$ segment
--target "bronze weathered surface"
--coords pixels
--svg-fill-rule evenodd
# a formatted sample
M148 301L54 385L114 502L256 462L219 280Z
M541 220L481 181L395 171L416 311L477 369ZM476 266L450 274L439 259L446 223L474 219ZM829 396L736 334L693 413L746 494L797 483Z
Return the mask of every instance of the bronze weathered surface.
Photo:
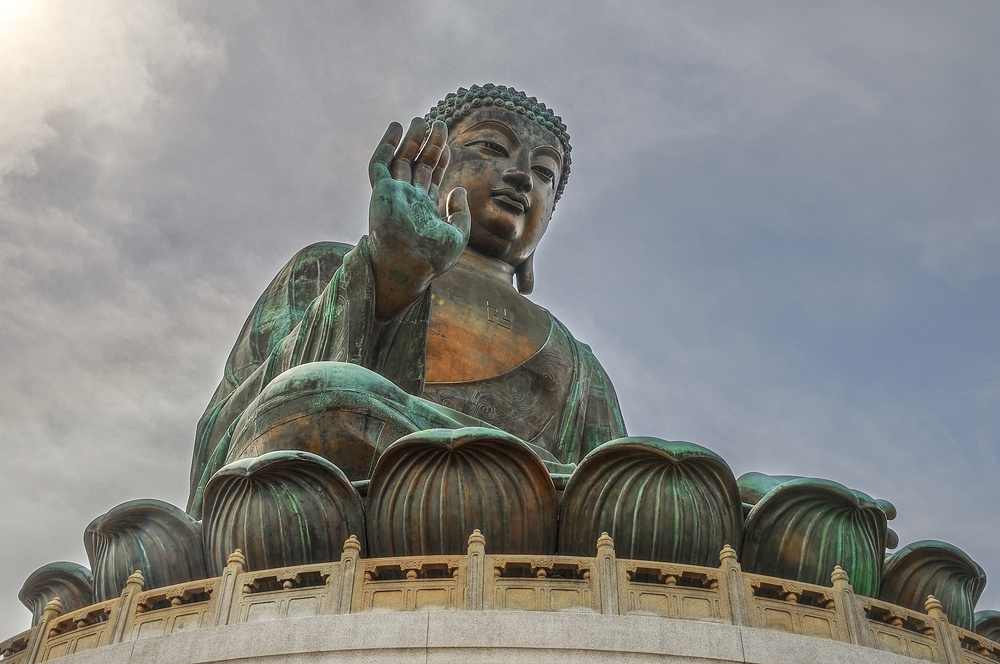
M93 603L93 580L90 570L76 563L60 561L47 564L35 570L25 581L18 594L18 598L32 613L32 625L38 624L49 601L56 597L60 599L64 611L71 612Z
M503 86L482 86L451 96L431 115L441 120L415 119L406 131L393 122L375 151L370 167L369 233L351 250L337 244L313 245L287 265L259 299L231 353L224 378L199 425L192 469L191 515L200 516L205 483L225 463L281 448L319 453L345 471L352 480L367 480L377 456L397 437L420 429L494 426L527 441L552 471L563 472L601 443L626 434L612 384L592 353L549 313L524 297L533 283L532 259L566 180L569 145L565 128L556 116L532 99ZM336 368L335 363L350 364L381 376L393 390L364 374Z
M745 512L749 514L750 509L772 490L784 483L794 480L807 480L812 478L789 475L769 475L757 472L749 472L740 476L737 480ZM889 500L879 499L874 499L875 504L879 506L885 514L888 521L895 519L897 515L896 507ZM893 530L887 527L885 549L895 549L899 543L898 534ZM868 499L866 494L858 494ZM827 480L817 480L822 483Z
M921 610L928 595L933 595L940 603L951 624L970 630L975 628L975 606L985 586L986 576L982 568L962 550L948 543L931 540L921 540L907 545L887 558L882 586L878 598L892 603Z
M94 601L99 602L118 596L133 572L140 571L145 579L147 588L156 588L208 577L202 547L202 525L178 508L162 501L147 499L126 502L95 519L88 526L84 534L84 543L92 569Z
M741 561L747 571L816 584L826 584L835 566L839 565L847 572L856 592L873 598L878 592L886 543L886 514L882 507L867 495L831 481L807 478L800 478L776 483L754 506L748 515L745 527Z
M938 543L917 543L890 558L882 581L884 550L897 542L885 522L896 514L891 504L825 480L748 473L737 481L722 457L696 444L627 437L613 383L590 350L550 313L531 301L535 252L568 179L571 152L566 127L546 106L510 88L489 85L458 90L406 128L391 123L371 157L368 231L355 245L327 242L307 246L286 264L258 299L229 355L219 386L197 426L187 513L159 501L134 501L117 507L90 524L84 538L94 572L91 597L85 569L41 568L26 583L22 599L68 648L122 631L141 609L214 601L181 619L226 624L229 611L291 615L290 603L240 598L235 579L252 596L258 579L272 592L276 567L283 591L292 591L307 573L307 587L329 586L301 605L332 613L385 608L538 608L650 613L806 631L863 645L898 637L896 620L912 633L898 654L924 656L936 647L930 633L943 630L942 606L954 623L969 628L985 576L962 552ZM86 601L100 603L71 619L58 613ZM963 645L993 652L965 633ZM855 590L873 617L866 627ZM170 598L159 587L186 584ZM993 635L995 619L987 616L980 624ZM616 561L612 540L629 561ZM566 584L545 586L549 574ZM424 594L410 592L419 578Z
M554 476L565 478L588 453L626 434L614 390L598 360L558 320L523 296L534 286L533 257L567 179L570 149L565 125L538 101L503 86L475 86L448 96L423 119L414 119L407 129L393 122L375 150L368 169L372 187L368 232L355 246L325 243L308 247L285 266L258 301L231 353L222 382L198 426L189 513L200 516L205 483L223 464L275 451L301 450L324 456L355 482L367 481L395 440L427 429L496 428L520 438ZM741 543L740 503L728 479L706 481L685 518L654 520L656 534L622 526L663 514L687 485L660 482L669 473L651 460L645 471L613 456L609 451L577 469L564 498L560 542L581 554L608 518L621 546L637 547L633 554L663 559L704 560L706 551L728 543L749 557L748 569L826 584L834 564L843 565L860 593L877 594L885 548L896 539L885 523L893 507L831 482L744 476L743 499L753 506ZM377 553L439 549L427 544L402 546L413 523L392 515L374 492L368 502L386 513L369 514L369 537ZM422 494L398 475L390 491L383 479L371 485L404 504ZM639 484L646 488L632 499L593 506L594 496L631 495ZM517 528L523 515L512 515L507 527ZM416 475L430 472L411 459ZM677 542L661 532L659 526L676 533Z
M235 425L228 448L227 463L281 450L300 450L338 461L338 467L353 481L369 479L378 455L392 442L403 435L435 425L445 426L444 418L435 418L436 412L420 408L421 404L379 375L348 363L314 362L291 369L276 377L250 405Z
M368 507L370 551L376 556L400 556L458 554L466 549L469 532L478 528L495 547L494 551L524 554L551 554L555 552L557 507L556 491L545 465L524 441L501 431L478 428L463 428L456 430L429 430L410 435L396 442L380 457L369 488Z
M691 443L637 437L619 439L605 444L589 454L572 475L564 492L560 516L559 552L564 555L589 555L597 537L603 532L609 533L624 557L708 566L716 563L719 551L727 544L738 549L742 539L742 510L735 478L728 465L716 453Z
M248 569L256 570L330 561L338 558L345 540L353 534L365 542L364 509L361 498L342 471L328 461L316 455L298 451L278 451L263 454L257 458L239 460L222 468L212 477L206 490L204 528L206 560L213 574L221 574L227 555L237 548L243 552Z
M974 631L978 634L996 642L1000 642L1000 611L992 610L976 612L974 617L975 627Z

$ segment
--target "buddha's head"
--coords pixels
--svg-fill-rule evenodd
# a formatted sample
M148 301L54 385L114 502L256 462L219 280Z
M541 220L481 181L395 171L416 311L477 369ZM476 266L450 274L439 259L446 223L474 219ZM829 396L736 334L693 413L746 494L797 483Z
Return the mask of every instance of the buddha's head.
M443 195L459 185L467 190L472 221L468 246L472 250L504 262L515 268L518 288L522 293L529 293L533 284L532 259L534 251L547 227L556 202L563 192L569 173L571 148L564 124L548 108L523 93L506 87L489 84L450 94L426 116L427 123L442 119L447 125L451 159L440 186Z

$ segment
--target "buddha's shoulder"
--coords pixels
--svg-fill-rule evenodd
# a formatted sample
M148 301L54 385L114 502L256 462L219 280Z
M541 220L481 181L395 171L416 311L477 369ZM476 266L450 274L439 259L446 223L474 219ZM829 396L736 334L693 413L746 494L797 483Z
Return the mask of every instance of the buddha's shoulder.
M295 311L300 311L325 288L344 261L344 257L355 247L348 243L324 241L312 244L296 252L277 273L265 292L265 296L270 295L269 299L274 299L282 301Z
M552 338L563 338L567 344L573 347L582 361L601 367L600 364L593 352L592 347L576 338L566 325L561 322L556 316L546 309L540 307L551 323L551 334Z
M282 270L298 273L304 271L315 271L319 273L335 272L343 262L345 255L356 246L349 243L326 241L311 244L296 252L286 264Z

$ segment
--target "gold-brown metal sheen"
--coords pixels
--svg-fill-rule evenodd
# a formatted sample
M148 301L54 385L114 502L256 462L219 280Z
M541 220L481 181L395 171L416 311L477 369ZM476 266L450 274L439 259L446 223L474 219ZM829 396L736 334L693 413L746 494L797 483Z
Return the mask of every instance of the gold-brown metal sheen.
M735 477L723 459L706 448L686 442L671 442L648 438L634 437L611 441L588 455L573 474L564 493L560 520L559 553L566 555L584 555L601 532L609 532L626 557L700 565L711 564L725 544L738 550L742 540L742 506Z
M93 580L94 601L100 602L118 596L133 572L141 571L146 580L147 587L155 588L208 577L202 547L202 525L176 507L162 501L147 499L125 502L89 523L84 535L84 542L94 575Z
M238 548L243 551L248 569L262 569L331 561L339 555L343 542L351 535L360 536L363 544L365 534L364 509L361 498L343 473L329 461L310 453L295 451L268 452L253 459L242 459L226 466L214 475L207 488L204 527L206 559L213 574L221 574L226 554Z
M963 551L945 542L926 540L911 543L886 558L884 578L879 595L880 599L903 606L920 608L927 596L932 595L938 600L951 623L972 631L976 624L975 606L986 585L985 571Z
M396 442L380 458L369 489L368 508L370 551L377 556L400 556L458 554L465 550L469 532L475 529L482 532L498 552L524 554L554 554L555 548L557 500L555 487L544 464L524 442L501 431L479 428L464 428L456 430L429 430L410 435Z

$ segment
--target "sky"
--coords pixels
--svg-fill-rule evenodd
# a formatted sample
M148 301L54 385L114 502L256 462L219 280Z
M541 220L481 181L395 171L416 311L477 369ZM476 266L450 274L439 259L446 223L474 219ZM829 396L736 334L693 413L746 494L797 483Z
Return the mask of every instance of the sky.
M320 240L356 242L367 229L367 161L388 123L422 115L449 91L487 82L509 85L538 97L563 117L573 141L573 173L536 256L535 300L592 348L616 386L629 433L698 443L722 455L737 476L750 471L828 478L896 504L899 542L942 539L962 548L992 576L978 609L1000 609L1000 337L1000 77L1000 5L994 2L785 3L574 1L289 2L145 0L0 0L0 533L0 638L28 628L31 616L15 595L32 570L56 559L88 564L81 537L88 522L128 499L155 498L184 507L196 423L220 379L227 354L257 296L294 251Z

